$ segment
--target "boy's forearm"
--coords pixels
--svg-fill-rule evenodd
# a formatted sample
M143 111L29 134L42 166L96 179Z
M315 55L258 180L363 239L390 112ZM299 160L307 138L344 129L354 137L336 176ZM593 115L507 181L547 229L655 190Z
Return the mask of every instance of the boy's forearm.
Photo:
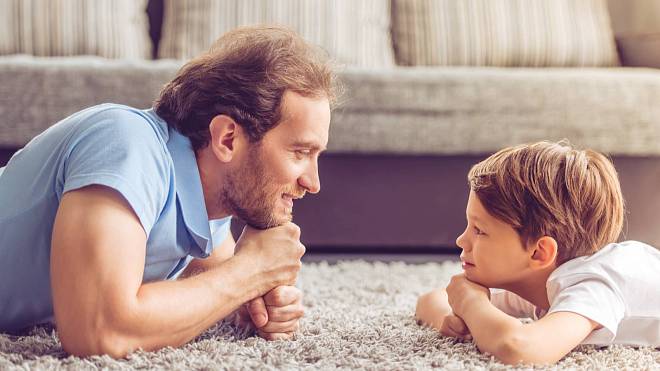
M459 315L464 321L468 327L477 346L481 351L491 354L504 363L515 364L519 362L518 352L512 346L523 325L520 320L510 316L496 308L487 300L471 304Z
M418 300L416 311L416 317L424 324L439 330L441 328L444 318L453 312L448 302L446 290L442 289L437 289L421 296Z

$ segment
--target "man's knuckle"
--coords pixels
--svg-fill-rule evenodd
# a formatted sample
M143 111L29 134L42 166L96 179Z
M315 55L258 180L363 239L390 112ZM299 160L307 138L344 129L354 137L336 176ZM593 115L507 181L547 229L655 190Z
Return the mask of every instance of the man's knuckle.
M297 225L293 223L289 223L287 226L288 228L289 233L290 231L291 236L295 237L299 237L301 232L300 227Z

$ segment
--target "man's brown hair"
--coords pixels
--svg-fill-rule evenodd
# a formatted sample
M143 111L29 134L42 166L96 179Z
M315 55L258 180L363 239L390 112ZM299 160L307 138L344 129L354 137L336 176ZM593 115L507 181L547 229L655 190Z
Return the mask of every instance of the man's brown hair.
M190 139L195 150L205 147L210 142L209 123L217 115L224 114L236 121L246 132L251 142L257 142L281 121L283 93L288 90L310 98L327 98L332 105L335 100L335 76L325 53L306 42L293 31L282 27L255 26L239 28L226 33L215 42L208 52L190 61L182 67L175 78L164 87L154 105L155 112L171 126Z
M519 234L525 245L543 236L553 237L558 243L557 266L575 257L590 255L609 243L615 242L621 233L624 219L624 203L616 170L609 159L596 151L574 149L565 141L557 143L544 141L537 143L512 147L501 150L483 161L473 166L468 175L468 181L471 189L491 215L511 225Z

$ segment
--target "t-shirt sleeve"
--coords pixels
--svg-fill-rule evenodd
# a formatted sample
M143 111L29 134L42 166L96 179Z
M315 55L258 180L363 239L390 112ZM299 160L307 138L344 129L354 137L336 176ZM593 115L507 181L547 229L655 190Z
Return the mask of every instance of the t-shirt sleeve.
M155 131L147 121L136 113L120 110L110 110L99 113L92 118L94 122L73 136L68 148L61 179L62 183L59 196L67 192L91 185L102 185L113 189L122 195L138 217L148 236L165 203L169 189L170 169L164 146Z
M535 306L519 296L511 292L500 289L490 289L491 293L490 295L492 304L497 308L509 315L518 318L533 318L534 314Z
M602 325L603 328L595 331L592 336L604 337L604 341L610 341L614 339L616 335L618 326L625 314L625 302L612 285L605 280L596 276L588 275L584 275L579 278L571 280L570 284L563 285L551 300L551 306L548 311L548 314L556 312L572 312L583 316Z

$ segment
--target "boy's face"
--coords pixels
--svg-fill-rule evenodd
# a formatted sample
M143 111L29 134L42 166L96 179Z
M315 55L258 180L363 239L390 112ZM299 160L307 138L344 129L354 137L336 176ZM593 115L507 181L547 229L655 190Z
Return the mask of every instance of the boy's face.
M463 250L460 256L466 276L472 281L490 288L510 288L523 281L528 270L531 252L523 245L519 235L512 226L494 217L488 213L475 193L470 191L466 210L467 226L465 230L457 239L456 243Z

